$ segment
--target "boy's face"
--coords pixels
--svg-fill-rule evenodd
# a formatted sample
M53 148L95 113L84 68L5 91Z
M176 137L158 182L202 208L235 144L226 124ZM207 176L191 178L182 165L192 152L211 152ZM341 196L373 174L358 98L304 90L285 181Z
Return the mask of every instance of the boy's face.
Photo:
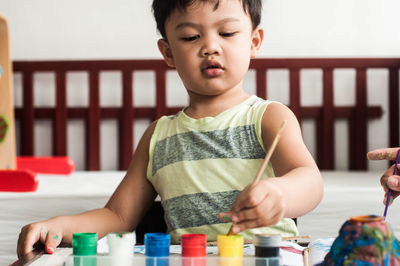
M263 38L263 33L262 29L253 30L251 19L244 10L240 0L222 0L215 11L215 1L203 2L196 2L184 11L175 10L166 21L165 26L168 41L162 40L158 42L159 48L169 66L175 67L189 93L206 96L219 95L233 88L242 89L242 81L248 69L250 58L254 57L259 49Z

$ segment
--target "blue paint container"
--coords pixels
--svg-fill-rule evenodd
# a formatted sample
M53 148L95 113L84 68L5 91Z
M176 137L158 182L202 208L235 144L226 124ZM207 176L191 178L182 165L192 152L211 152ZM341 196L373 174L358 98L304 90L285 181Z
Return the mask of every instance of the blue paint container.
M147 256L146 261L146 266L169 266L169 258L170 238L170 234L160 233L147 233L144 238L145 246L145 255Z
M161 233L147 233L144 240L145 244L145 252L146 256L155 257L165 257L169 256L170 240L170 236L169 234Z

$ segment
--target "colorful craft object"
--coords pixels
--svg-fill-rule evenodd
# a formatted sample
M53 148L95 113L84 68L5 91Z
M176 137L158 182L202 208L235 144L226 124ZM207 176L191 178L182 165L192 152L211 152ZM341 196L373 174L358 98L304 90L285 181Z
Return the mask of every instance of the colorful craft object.
M321 265L378 265L400 265L400 249L399 242L394 235L390 226L381 216L368 215L370 216L362 216L352 217L342 225L338 236L333 243L329 252Z
M2 116L0 116L0 143L1 143L5 140L6 136L9 126L9 124L6 118Z

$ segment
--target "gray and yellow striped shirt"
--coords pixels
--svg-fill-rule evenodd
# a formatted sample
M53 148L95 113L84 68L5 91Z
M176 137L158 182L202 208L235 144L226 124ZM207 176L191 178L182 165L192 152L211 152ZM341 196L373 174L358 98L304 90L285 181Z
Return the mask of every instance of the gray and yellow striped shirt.
M149 180L160 195L165 213L165 218L171 238L172 243L179 243L181 234L190 233L200 233L207 234L208 241L215 241L218 234L225 234L229 231L230 223L222 223L218 218L218 213L230 210L239 192L254 179L255 175L265 156L265 151L262 140L261 127L262 116L270 101L266 101L256 96L251 96L243 102L221 113L215 117L207 117L199 119L193 119L189 117L182 111L173 116L165 116L159 119L150 142L149 155L150 153L147 175ZM247 230L241 233L245 238L251 238L254 234L265 233L279 233L286 236L298 234L297 229L292 219L283 218L278 224L273 226ZM270 163L264 173L264 178L275 176Z

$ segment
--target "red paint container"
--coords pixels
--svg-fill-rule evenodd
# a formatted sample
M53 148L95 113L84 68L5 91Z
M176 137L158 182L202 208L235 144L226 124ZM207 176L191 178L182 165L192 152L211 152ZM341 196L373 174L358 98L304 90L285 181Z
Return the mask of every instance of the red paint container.
M204 234L185 234L181 236L182 257L204 257L206 256L207 236Z

